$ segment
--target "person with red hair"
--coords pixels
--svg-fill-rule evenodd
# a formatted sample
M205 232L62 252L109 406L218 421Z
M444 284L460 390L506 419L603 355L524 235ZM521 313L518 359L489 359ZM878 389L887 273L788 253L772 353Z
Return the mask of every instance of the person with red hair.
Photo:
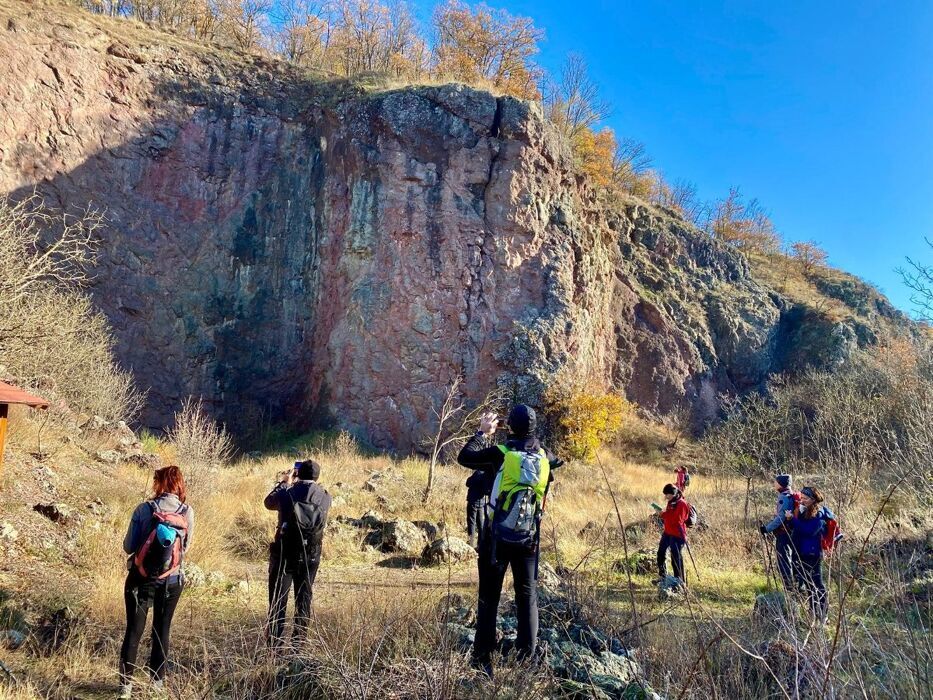
M173 616L184 586L184 579L181 566L184 554L190 545L194 528L194 511L185 502L187 497L185 481L180 468L173 465L154 471L152 498L138 505L133 514L123 544L123 549L129 556L127 563L128 571L124 591L127 620L125 635L121 649L119 669L121 686L119 698L126 700L131 697L138 649L146 625L149 609L153 607L152 638L148 667L154 690L162 691L167 668L170 631Z

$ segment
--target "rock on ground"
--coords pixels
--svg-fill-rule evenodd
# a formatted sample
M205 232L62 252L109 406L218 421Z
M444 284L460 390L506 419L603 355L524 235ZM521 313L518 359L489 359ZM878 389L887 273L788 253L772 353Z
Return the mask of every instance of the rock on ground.
M684 591L684 582L678 577L668 575L658 583L658 598L662 601L683 595Z
M382 551L387 553L422 554L427 544L427 540L423 531L412 523L405 520L395 520L384 523L380 530L375 531L372 544Z
M465 541L455 537L443 537L437 539L425 548L421 557L423 564L434 565L444 563L457 563L476 559L477 555L476 550Z

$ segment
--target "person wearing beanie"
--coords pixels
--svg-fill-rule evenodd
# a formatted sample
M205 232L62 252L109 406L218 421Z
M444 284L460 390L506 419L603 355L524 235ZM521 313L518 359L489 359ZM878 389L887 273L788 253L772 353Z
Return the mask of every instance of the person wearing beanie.
M778 570L785 589L789 591L794 588L794 549L791 537L790 526L785 517L786 511L794 511L796 503L792 489L792 475L781 473L774 476L774 489L777 493L776 516L768 523L759 527L763 535L770 533L775 534L775 542Z
M499 444L491 442L501 420L494 413L482 415L478 430L460 451L457 461L463 466L485 474L487 516L479 534L478 551L479 584L476 627L471 664L491 677L493 673L491 661L497 638L497 614L505 573L511 566L518 620L515 646L519 659L529 659L535 652L538 627L537 584L539 546L537 541L529 548L499 541L494 535L492 526L497 506L503 506L509 493L498 493L510 483L509 470L519 464L535 472L537 508L543 509L547 486L553 478L553 471L563 463L543 447L535 436L536 415L532 407L519 403L511 409L506 422L509 432L508 438Z
M808 593L810 610L816 621L823 622L827 617L827 593L822 577L822 541L826 526L826 519L833 517L832 513L821 505L824 499L820 491L814 487L807 486L800 490L800 503L796 510L787 510L784 514L785 520L792 525L792 540L796 557L795 576L799 588Z
M317 462L311 459L296 463L292 469L282 473L278 482L264 500L264 508L278 512L278 523L274 540L270 545L269 574L269 615L267 635L270 646L274 649L281 648L289 590L294 585L295 607L293 638L296 648L306 637L313 595L312 590L320 563L324 530L332 500L328 492L317 483L321 470Z
M683 500L681 491L672 484L666 484L663 489L663 494L667 501L667 507L658 514L663 523L663 530L657 554L657 561L659 576L659 584L667 577L666 562L666 552L670 550L674 576L685 584L686 580L684 570L682 549L686 543L686 527L687 521L690 516L690 506Z

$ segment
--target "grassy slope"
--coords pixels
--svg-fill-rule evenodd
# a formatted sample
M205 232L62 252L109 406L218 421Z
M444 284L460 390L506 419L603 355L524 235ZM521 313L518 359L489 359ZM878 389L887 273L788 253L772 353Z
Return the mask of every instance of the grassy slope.
M35 425L18 420L0 494L0 521L14 523L20 534L0 572L7 612L24 613L33 621L44 612L68 605L80 613L79 633L60 652L44 659L21 651L5 655L5 663L54 696L101 697L114 688L116 659L123 626L122 585L124 574L121 541L130 511L145 495L149 475L132 465L105 467L93 462L80 447L46 434L44 450L52 454L40 462L25 453L35 441ZM239 655L254 656L266 606L264 545L275 520L260 504L277 471L288 467L295 456L281 453L239 463L194 484L190 500L197 517L195 539L188 559L206 571L222 572L228 581L185 592L177 616L175 658L192 672L179 675L189 685L205 669L212 677L225 667L218 659L229 646ZM436 640L440 632L426 620L449 585L471 599L476 582L475 565L397 570L379 565L388 556L362 545L362 531L342 525L328 532L315 603L322 628L341 628L352 639L375 619L396 624L418 621L410 640L413 649ZM465 470L455 466L441 466L436 495L425 506L420 499L427 464L421 460L358 455L351 449L324 448L313 438L296 448L303 454L313 450L323 463L323 482L338 499L332 514L357 517L371 508L389 517L447 522L453 535L462 535ZM588 522L615 524L612 500L599 471L577 462L562 470L552 494L544 539L545 558L590 575L612 606L627 604L625 576L611 567L623 557L619 545L599 535L583 538L578 533ZM695 589L725 616L744 615L765 580L760 573L734 573L743 566L741 547L731 538L698 533L693 547L702 576ZM670 472L658 467L619 461L606 453L604 459L625 523L644 521ZM726 508L734 485L698 477L692 496L711 517ZM82 515L79 526L55 525L30 509L37 502L64 501ZM648 575L637 575L634 581L641 614L649 616L658 612ZM633 535L632 552L643 547L650 558L658 533L650 527ZM394 475L376 493L361 488L372 473L387 470ZM54 493L42 485L45 468L53 470ZM103 502L97 516L86 507L97 497Z

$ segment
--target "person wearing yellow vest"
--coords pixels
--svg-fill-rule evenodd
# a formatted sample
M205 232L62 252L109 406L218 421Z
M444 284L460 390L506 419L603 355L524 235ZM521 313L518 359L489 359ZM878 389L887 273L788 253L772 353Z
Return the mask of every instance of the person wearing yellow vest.
M485 472L492 484L487 500L488 515L479 539L479 584L476 628L471 664L492 677L492 654L496 646L496 618L506 570L511 566L515 590L518 624L515 648L519 659L531 658L535 652L538 626L537 585L540 521L549 484L553 479L553 471L563 463L542 447L535 436L536 414L530 407L519 403L510 411L507 423L510 435L502 444L490 444L500 421L493 413L482 416L479 429L460 451L457 461L464 467Z

